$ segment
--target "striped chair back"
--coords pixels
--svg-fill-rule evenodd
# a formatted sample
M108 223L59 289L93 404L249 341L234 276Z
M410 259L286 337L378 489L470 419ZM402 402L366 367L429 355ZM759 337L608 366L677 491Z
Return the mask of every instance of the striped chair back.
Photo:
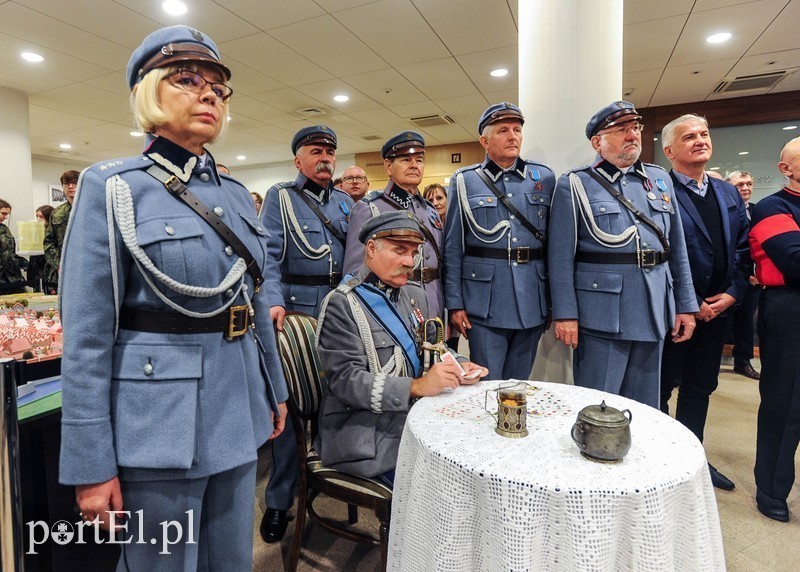
M290 396L300 417L304 420L316 420L323 393L324 373L316 349L316 319L305 314L291 312L286 314L283 332L277 331L277 344Z

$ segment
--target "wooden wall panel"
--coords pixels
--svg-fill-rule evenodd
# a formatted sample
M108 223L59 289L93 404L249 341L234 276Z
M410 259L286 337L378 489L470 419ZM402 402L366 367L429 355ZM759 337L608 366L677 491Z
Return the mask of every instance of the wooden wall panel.
M450 177L457 169L484 161L485 152L478 142L474 142L426 147L426 156L424 177L420 190L429 184L436 183L443 184L446 189L445 179ZM377 190L383 189L388 181L380 151L369 153L356 153L355 158L355 164L366 171L370 181L370 190ZM452 154L461 154L460 163L452 163Z
M787 92L680 104L639 109L645 128L642 137L643 148L642 153L642 160L652 163L654 156L654 137L656 132L660 132L667 123L684 114L693 113L706 117L711 128L757 124L800 119L800 91Z

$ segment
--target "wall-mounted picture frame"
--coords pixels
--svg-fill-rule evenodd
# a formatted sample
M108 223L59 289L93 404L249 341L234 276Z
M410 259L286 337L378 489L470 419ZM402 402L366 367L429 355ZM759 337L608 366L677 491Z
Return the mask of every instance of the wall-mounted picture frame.
M66 196L63 191L62 186L58 185L49 185L50 194L52 202L62 202L66 201Z

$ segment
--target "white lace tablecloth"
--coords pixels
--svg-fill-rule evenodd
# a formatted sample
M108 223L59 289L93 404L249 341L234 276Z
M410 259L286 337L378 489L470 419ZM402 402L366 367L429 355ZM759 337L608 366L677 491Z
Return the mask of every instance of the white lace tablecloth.
M483 411L485 390L498 387L495 381L461 387L451 393L420 400L410 411L399 450L390 531L389 570L420 571L624 571L701 571L726 570L716 501L702 446L688 429L660 411L616 395L570 385L530 382L540 390L528 396L528 437L509 439L495 432L496 421ZM569 433L580 409L603 401L614 408L632 410L632 447L621 463L605 464L583 458ZM490 405L496 410L495 393L490 394Z

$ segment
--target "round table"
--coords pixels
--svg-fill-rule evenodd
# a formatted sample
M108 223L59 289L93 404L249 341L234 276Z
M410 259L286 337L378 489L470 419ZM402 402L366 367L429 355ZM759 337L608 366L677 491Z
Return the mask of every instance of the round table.
M609 571L726 570L717 506L702 445L686 427L653 408L613 394L564 384L528 382L537 389L528 391L528 437L513 439L495 433L496 420L482 409L487 391L510 383L493 381L460 387L453 392L418 401L409 412L398 456L390 532L389 569L414 571L507 570ZM604 401L613 408L631 410L632 447L619 463L599 463L582 457L569 432L581 408ZM496 393L489 393L489 405L496 411Z

